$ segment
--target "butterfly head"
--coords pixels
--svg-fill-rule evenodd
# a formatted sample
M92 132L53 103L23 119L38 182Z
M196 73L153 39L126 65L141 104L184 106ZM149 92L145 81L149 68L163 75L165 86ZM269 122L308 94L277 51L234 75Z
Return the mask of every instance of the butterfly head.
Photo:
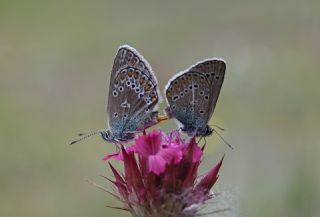
M206 125L205 127L200 128L196 128L189 126L185 126L181 128L182 131L188 134L188 136L203 137L209 136L212 135L213 131L214 131L210 126Z
M213 130L210 126L206 125L204 128L197 130L196 136L204 136L204 137L212 135L213 131Z
M111 130L104 130L106 131L101 131L100 133L103 139L108 142L114 142L115 140L115 139L111 132L109 131Z

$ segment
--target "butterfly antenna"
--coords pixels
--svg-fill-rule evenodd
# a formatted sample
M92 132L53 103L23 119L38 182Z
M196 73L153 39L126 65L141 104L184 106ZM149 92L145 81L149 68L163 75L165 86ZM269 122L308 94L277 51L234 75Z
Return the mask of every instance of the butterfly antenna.
M225 129L217 125L209 125L212 127L217 128L222 131L225 131Z
M218 136L227 146L233 150L234 149L233 146L232 146L222 137L220 133L219 133L215 130L214 129L215 132Z
M69 145L72 145L85 139L92 136L100 133L104 131L105 130L99 130L97 131L85 133L79 133L78 136L82 136L78 139L70 142Z

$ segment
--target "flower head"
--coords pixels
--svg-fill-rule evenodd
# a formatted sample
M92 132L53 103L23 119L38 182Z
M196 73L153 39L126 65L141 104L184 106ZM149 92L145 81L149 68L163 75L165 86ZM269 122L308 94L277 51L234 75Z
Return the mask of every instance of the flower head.
M214 196L210 191L218 178L218 174L223 159L205 175L202 179L198 180L197 174L203 152L203 148L199 147L194 138L186 142L176 130L168 135L158 130L136 138L134 145L130 147L121 149L120 153L108 155L103 159L106 160L112 158L123 161L124 169L124 174L122 175L110 164L115 180L112 181L117 191L117 195L124 205L122 209L127 210L134 216L151 217L173 216L186 217L193 217L206 202Z
M181 147L177 146L172 143L162 143L162 133L159 131L154 131L144 136L141 136L136 139L136 143L133 147L134 151L142 157L146 159L146 164L147 172L151 172L157 175L163 173L167 165L171 163L177 163L181 160L182 156L182 152Z

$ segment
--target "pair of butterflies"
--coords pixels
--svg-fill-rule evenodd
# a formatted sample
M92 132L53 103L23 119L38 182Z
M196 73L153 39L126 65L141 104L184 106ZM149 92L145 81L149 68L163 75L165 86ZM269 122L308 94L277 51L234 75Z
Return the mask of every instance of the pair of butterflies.
M224 78L226 68L226 64L224 60L215 58L201 61L187 69L175 75L167 84L165 90L165 95L168 106L165 110L167 115L161 116L155 109L159 101L158 83L150 65L137 50L127 45L124 45L119 48L115 58L111 74L107 110L109 129L97 131L92 133L80 134L81 138L70 143L73 144L83 139L95 134L100 133L103 139L109 142L117 143L126 142L133 139L136 133L141 132L150 127L160 122L169 118L174 118L182 125L181 130L190 136L208 136L212 134L213 130L208 123L214 111Z

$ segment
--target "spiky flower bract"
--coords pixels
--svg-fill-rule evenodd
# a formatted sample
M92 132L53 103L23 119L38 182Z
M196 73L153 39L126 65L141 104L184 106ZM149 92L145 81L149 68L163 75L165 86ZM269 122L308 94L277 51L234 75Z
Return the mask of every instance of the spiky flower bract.
M194 137L187 141L183 139L178 131L174 131L167 135L160 130L156 130L141 136L136 139L134 145L126 148L122 147L120 152L115 154L107 155L104 160L112 158L123 161L124 170L123 174L116 170L110 162L109 164L115 179L111 181L116 189L118 199L123 203L122 209L129 211L135 217L194 217L200 210L208 200L214 197L210 190L216 182L218 178L218 173L222 164L223 158L206 174L199 179L198 176L198 168L201 162L204 147L200 148Z

